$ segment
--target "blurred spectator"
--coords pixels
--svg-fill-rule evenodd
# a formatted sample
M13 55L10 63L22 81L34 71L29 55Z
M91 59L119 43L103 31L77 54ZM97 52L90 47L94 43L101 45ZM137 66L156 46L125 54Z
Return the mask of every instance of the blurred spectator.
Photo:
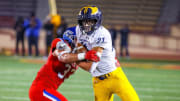
M22 56L26 55L25 54L24 41L24 33L25 29L23 25L24 23L24 18L21 16L20 15L17 19L16 23L15 24L14 28L16 32L16 55L19 55L19 44L21 40L22 46Z
M68 25L64 17L61 17L61 23L57 30L57 36L58 38L62 38L63 37L63 33L64 33L68 26Z
M121 37L120 50L120 57L123 57L123 49L125 48L126 59L127 58L129 58L129 54L128 45L128 38L130 31L128 24L123 25L125 26L120 30Z
M110 33L111 33L112 43L113 47L115 47L115 43L117 35L117 29L116 31L115 26L116 25L112 24L109 29Z
M30 18L26 19L24 25L26 28L26 35L28 39L28 48L29 56L32 56L32 47L34 44L35 48L36 56L39 56L38 42L40 29L41 27L41 21L37 18L36 17L34 12L32 12Z
M46 47L46 56L48 56L50 49L51 43L53 39L53 31L54 25L51 23L50 18L48 18L44 25L44 29L46 30L46 43L45 41Z

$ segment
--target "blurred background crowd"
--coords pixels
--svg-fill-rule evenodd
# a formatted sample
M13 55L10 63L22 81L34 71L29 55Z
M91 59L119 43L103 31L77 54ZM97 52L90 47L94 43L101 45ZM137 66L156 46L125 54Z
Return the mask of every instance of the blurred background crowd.
M77 15L80 8L87 5L96 5L102 10L103 14L103 25L108 28L111 33L112 39L112 43L116 50L117 55L119 58L124 57L128 59L136 57L137 58L142 58L146 57L151 58L159 58L164 59L165 57L171 59L180 59L180 0L56 0L53 4L49 5L51 0L0 0L0 54L6 55L27 56L31 57L38 56L48 56L49 48L53 39L58 37L62 37L64 31L69 27L77 25ZM57 11L53 11L52 8L56 8Z

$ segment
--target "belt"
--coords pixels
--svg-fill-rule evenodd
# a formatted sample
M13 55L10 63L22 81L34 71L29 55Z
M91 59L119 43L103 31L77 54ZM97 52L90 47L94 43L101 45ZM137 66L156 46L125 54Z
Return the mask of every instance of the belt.
M112 75L109 73L96 77L100 80L102 80L106 79Z

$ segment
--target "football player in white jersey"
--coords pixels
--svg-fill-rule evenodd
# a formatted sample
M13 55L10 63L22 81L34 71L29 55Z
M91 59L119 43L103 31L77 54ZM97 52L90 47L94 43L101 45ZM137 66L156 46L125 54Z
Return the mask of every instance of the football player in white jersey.
M93 82L94 93L95 97L95 101L113 101L113 94L115 93L119 96L122 101L139 101L139 98L136 92L128 80L126 76L122 70L120 66L118 68L115 64L116 60L115 59L114 51L113 50L111 37L109 31L101 25L102 19L102 14L100 10L97 6L88 6L81 8L81 9L78 15L78 24L76 27L76 32L77 42L82 44L89 50L94 50L98 52L99 53L100 61L98 62L87 62L87 61L79 63L79 66L92 74L93 78L92 80Z

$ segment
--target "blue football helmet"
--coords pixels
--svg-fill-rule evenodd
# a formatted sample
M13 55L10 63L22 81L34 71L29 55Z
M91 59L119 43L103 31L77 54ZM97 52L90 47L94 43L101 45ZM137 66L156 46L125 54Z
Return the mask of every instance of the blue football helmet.
M63 35L63 39L67 41L73 49L75 45L76 35L76 27L71 27L69 28L65 31Z
M96 6L88 6L81 8L81 9L78 15L78 23L82 32L84 33L84 32L88 34L89 35L91 34L97 29L101 26L102 20L102 13L98 7ZM91 30L86 30L86 28L83 24L84 21L91 21L89 20L93 20L93 24L88 26L88 28Z

